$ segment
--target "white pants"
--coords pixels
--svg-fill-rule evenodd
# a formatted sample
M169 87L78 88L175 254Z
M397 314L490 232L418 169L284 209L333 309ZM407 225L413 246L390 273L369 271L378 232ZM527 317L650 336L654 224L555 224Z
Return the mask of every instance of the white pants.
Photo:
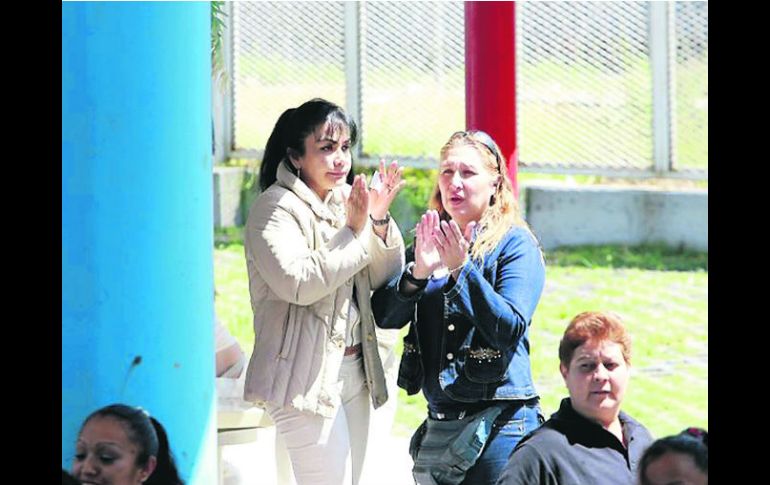
M268 403L266 409L276 427L277 445L284 444L289 456L297 485L358 485L366 453L370 413L370 395L365 383L365 377L362 358L360 355L344 357L338 380L342 382L341 405L334 417L328 418L297 410L291 407L279 407Z
M391 455L398 445L392 438L392 430L397 408L398 395L397 376L395 372L386 372L385 378L388 391L388 401L377 409L370 408L369 445L369 452L364 463L362 478L362 483L369 485L387 485L403 483L412 483L409 481L402 482L394 479L393 465L383 459ZM408 450L402 450L404 455L408 458Z

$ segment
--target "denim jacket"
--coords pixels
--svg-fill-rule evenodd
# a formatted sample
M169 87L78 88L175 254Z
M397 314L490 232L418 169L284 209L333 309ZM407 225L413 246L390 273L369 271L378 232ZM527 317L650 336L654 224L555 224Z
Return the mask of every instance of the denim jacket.
M545 266L539 245L530 231L522 227L513 227L495 248L480 260L473 260L463 268L453 285L451 278L436 297L423 299L424 289L409 297L402 295L398 289L403 272L373 294L372 307L377 325L383 328L400 328L411 322L409 331L404 340L404 347L399 372L399 385L412 395L425 386L425 379L437 379L444 394L454 401L469 403L492 400L522 400L537 397L532 378L529 355L529 326L544 285ZM436 358L440 359L438 375L425 375L419 340L427 335L442 339ZM406 255L408 261L414 260L411 246Z

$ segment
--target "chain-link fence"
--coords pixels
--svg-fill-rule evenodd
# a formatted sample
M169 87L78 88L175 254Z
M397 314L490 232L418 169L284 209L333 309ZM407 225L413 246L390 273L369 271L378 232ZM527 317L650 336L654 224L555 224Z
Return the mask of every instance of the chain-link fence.
M361 20L362 42L362 119L364 127L362 153L376 160L379 156L407 158L413 163L421 159L436 160L440 148L451 133L465 126L465 77L464 2L363 2Z
M708 171L708 2L676 2L675 21L675 54L673 58L673 72L675 100L675 108L673 112L673 165L678 170L691 170Z
M517 81L518 141L521 166L536 170L561 171L582 171L594 173L687 172L705 177L707 170L707 108L708 18L706 2L520 2L517 6Z
M283 111L314 97L322 97L341 105L345 104L344 39L344 7L342 2L232 2L233 50L233 147L237 149L263 149L276 121Z
M516 11L517 107L519 157L522 170L618 174L683 173L688 176L707 177L708 84L708 11L706 2L518 2ZM227 142L234 157L259 157L275 121L283 110L313 97L323 97L344 106L359 122L361 133L358 157L365 163L382 157L420 166L433 166L440 147L450 133L465 126L464 2L233 2L229 3L231 88L225 100L232 125Z
M649 167L652 154L652 84L647 37L648 2L522 2L517 5L517 106L519 157L521 165L531 167L643 169Z
M421 160L434 159L447 134L464 125L464 43L463 2L235 2L232 6L232 59L233 148L241 155L258 156L275 122L282 111L313 97L322 97L346 107L360 123L360 154L367 158L394 157L416 164Z

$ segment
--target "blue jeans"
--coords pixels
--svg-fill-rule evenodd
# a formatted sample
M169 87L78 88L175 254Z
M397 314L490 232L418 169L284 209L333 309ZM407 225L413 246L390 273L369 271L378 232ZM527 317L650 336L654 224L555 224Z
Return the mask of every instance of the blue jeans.
M485 485L493 485L503 470L513 449L522 437L542 424L543 420L537 400L533 400L529 404L497 402L480 411L461 419L439 420L428 418L415 433L410 444L410 452L414 460L413 475L418 485L446 485L450 484Z
M545 421L538 404L526 404L514 410L513 414L505 411L496 419L486 444L477 462L467 472L463 484L472 485L482 485L487 484L494 485L501 474L514 448L523 436L536 429Z

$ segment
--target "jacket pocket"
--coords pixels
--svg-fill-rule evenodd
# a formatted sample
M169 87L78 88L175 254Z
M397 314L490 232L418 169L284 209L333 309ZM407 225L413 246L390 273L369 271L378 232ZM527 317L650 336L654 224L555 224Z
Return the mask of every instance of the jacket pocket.
M330 331L333 325L332 323L332 319L335 314L335 305L334 307L336 293L333 292L332 294L323 298L309 307L309 308L312 313L318 320L322 321L329 331Z
M404 347L400 362L397 383L398 386L406 390L408 395L412 395L416 393L421 389L423 377L422 364L421 357L416 345L404 338Z
M290 303L284 327L283 337L280 354L280 358L286 359L289 356L294 338L294 334L296 330L296 306L291 304Z
M466 376L471 382L485 384L495 383L502 381L505 377L508 365L508 360L503 352L491 348L481 347L468 349L465 362L464 371Z

